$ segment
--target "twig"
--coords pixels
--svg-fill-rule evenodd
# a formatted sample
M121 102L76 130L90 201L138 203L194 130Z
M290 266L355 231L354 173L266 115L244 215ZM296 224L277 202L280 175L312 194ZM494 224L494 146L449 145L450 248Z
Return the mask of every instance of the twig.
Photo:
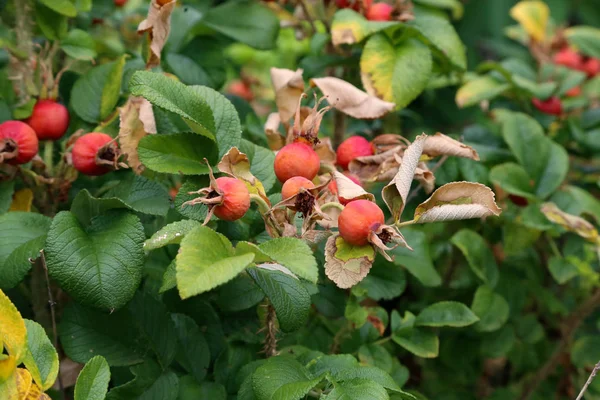
M551 357L546 362L528 382L524 386L523 390L519 399L522 400L528 400L535 391L540 383L546 380L549 375L554 371L559 363L561 356L567 349L571 342L573 336L580 325L600 304L600 289L596 289L596 291L582 304L565 319L561 325L562 338Z
M310 14L307 6L306 5L305 0L298 0L298 3L301 7L306 17L306 18L309 22L313 31L313 33L317 33L318 31L314 21Z
M582 400L584 394L596 375L600 369L600 362L598 362L595 366L587 380L585 384L581 390L576 400Z
M43 249L40 252L40 261L42 266L44 270L47 287L48 297L48 302L50 306L51 319L52 323L53 337L53 343L56 350L58 353L58 337L56 321L55 307L56 303L54 302L50 283L49 279L48 270L45 257L45 253ZM59 368L57 379L58 377L59 386L62 398L65 399L65 395L64 388Z
M333 113L334 115L334 133L332 142L334 148L336 148L343 142L345 134L345 115L339 110L335 109Z
M264 351L267 358L277 355L277 340L276 336L277 330L275 322L276 322L276 312L273 306L269 303L267 306L265 341L264 346Z

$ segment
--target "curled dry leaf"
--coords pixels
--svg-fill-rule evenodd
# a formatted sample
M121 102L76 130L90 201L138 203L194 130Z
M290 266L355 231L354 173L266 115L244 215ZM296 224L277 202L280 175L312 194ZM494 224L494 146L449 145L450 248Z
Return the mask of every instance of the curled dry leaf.
M425 142L427 139L427 135L423 134L417 137L410 146L407 147L402 156L401 164L394 178L382 191L382 196L384 201L388 207L393 217L396 222L400 220L401 214L405 206L412 182L414 178L415 172L421 156Z
M304 70L300 69L294 71L287 69L271 68L270 72L272 84L275 92L275 99L281 121L287 123L294 114L300 99L304 91L304 82L302 76Z
M330 138L325 138L320 140L320 142L316 145L314 149L322 163L331 164L336 164L336 153L333 148Z
M495 196L492 190L486 186L478 183L468 182L454 182L442 186L436 190L430 198L418 206L415 211L414 220L419 223L477 218L485 218L491 215L500 216L501 210L495 202Z
M541 208L542 213L551 221L561 226L565 229L572 232L589 241L595 243L600 244L600 238L598 232L594 226L586 220L580 217L566 213L558 208L554 203L544 203Z
M120 108L120 117L119 142L122 153L127 156L127 160L129 165L136 174L140 174L144 171L144 167L139 159L137 151L138 145L141 139L150 133L156 133L156 127L151 104L143 98L131 96L123 107Z
M374 119L379 118L391 111L395 108L395 104L384 101L374 96L372 96L341 79L333 77L327 77L325 78L315 78L311 80L311 85L319 88L324 95L328 98L331 105L338 110L352 117L360 119Z
M240 152L237 147L232 147L222 158L217 166L220 171L226 174L241 180L245 182L250 192L259 195L269 204L270 204L263 185L250 171L250 162L246 154Z
M337 186L338 196L339 199L348 202L353 200L364 199L369 200L375 202L375 197L373 194L366 191L359 185L354 182L349 178L345 175L337 171L333 172L333 178L335 181Z
M351 161L349 165L350 172L357 175L364 182L380 181L389 182L396 174L400 164L398 160L400 158L401 159L400 155L404 150L404 146L396 146L384 152L369 156L364 156L358 157Z
M178 0L173 0L161 6L156 0L152 0L149 10L147 18L140 23L138 27L138 33L143 33L148 32L150 36L150 55L146 67L152 68L160 65L161 53L169 35L170 29L170 17Z
M285 144L286 139L280 134L279 129L281 123L281 119L279 113L271 113L268 117L264 127L264 129L267 139L268 144L270 149L276 151L282 148Z
M337 286L344 289L349 288L355 285L365 278L372 266L375 254L373 249L370 245L359 247L353 247L346 243L338 234L329 237L325 247L325 273Z
M430 194L434 190L435 186L435 177L433 173L429 169L425 162L419 162L415 170L414 179L418 181L422 186L425 193Z
M383 134L375 137L371 142L376 154L384 152L396 148L400 146L405 149L409 144L410 146L410 141L400 135L394 134Z
M423 148L423 154L433 157L444 155L463 157L478 161L479 157L478 153L473 148L462 143L450 137L438 132L434 135L427 138Z

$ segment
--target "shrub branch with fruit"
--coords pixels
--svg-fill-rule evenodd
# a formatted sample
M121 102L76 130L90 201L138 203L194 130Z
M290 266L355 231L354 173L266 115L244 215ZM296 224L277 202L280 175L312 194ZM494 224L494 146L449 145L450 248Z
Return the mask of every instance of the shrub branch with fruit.
M479 50L462 31L480 10L456 0L321 0L237 1L117 0L113 2L16 0L0 5L3 22L0 97L0 399L298 400L311 398L371 400L572 398L600 394L594 367L599 358L596 321L600 300L599 171L596 158L599 123L600 30L589 26L567 26L549 17L553 9L540 0L521 1L505 12L520 25L505 27L512 49L468 71Z

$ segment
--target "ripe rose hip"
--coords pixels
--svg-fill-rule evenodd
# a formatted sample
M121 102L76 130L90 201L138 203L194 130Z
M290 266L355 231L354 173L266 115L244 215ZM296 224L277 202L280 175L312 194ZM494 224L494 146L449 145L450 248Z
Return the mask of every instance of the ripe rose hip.
M394 11L394 7L392 5L385 3L375 3L369 7L366 13L366 19L373 21L387 21L391 20L392 12Z
M124 6L126 4L128 0L114 0L114 2L115 6L120 7Z
M216 179L216 183L219 190L222 194L222 199L221 204L214 206L214 214L219 218L226 221L234 221L240 219L248 210L250 206L250 200L248 188L244 182L235 178L229 177L221 177Z
M582 69L583 60L582 56L574 50L569 48L564 48L556 53L553 58L554 63L565 66L572 69Z
M590 58L584 63L583 68L584 72L586 72L589 78L590 77L591 78L599 74L600 74L600 59L594 58Z
M249 86L245 83L239 80L237 80L232 82L228 87L228 93L239 97L247 101L253 101L254 96Z
M520 207L526 207L528 204L528 200L524 197L516 195L510 194L508 197L514 204Z
M73 166L80 172L86 175L97 176L107 173L111 170L108 166L98 163L99 159L104 158L109 160L115 158L115 154L99 154L101 149L113 140L112 136L102 133L94 132L83 135L76 140L72 150L72 156ZM107 153L115 150L109 147L105 149Z
M67 108L63 105L52 100L39 100L35 105L31 116L25 121L36 133L39 140L57 140L65 134L69 125L69 114Z
M6 121L0 125L0 164L3 160L10 164L23 164L28 162L38 153L38 139L33 129L28 125L20 121Z
M382 210L374 203L368 200L356 200L347 204L340 214L338 220L338 227L340 235L347 243L357 246L367 245L370 232L378 229L380 225L384 224L384 215Z
M371 143L366 139L360 136L354 136L347 139L339 145L336 153L337 159L336 163L344 169L348 168L349 163L357 157L373 155L373 149Z
M552 115L558 115L562 114L562 103L558 97L552 97L546 100L541 100L533 97L532 101L533 105L539 110L544 113Z
M275 158L274 165L275 174L280 182L284 183L289 179L296 176L300 176L310 180L314 179L318 172L320 167L320 160L317 154L312 147L304 143L296 142L284 146L277 154Z
M312 181L300 176L296 176L289 179L283 184L281 193L282 195L282 199L287 199L299 193L301 188L310 189L316 188Z
M576 86L568 90L565 94L568 97L576 97L580 95L582 91L580 86Z
M159 6L163 6L171 2L173 0L157 0L157 2Z

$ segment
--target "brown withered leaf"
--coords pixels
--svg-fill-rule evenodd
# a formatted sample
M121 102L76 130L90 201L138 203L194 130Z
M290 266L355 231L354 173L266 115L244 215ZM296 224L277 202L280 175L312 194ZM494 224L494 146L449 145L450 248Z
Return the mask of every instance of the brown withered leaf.
M141 139L149 133L144 126L151 128L155 126L153 113L150 117L148 114L147 107L143 105L148 101L140 97L135 97L131 96L124 106L120 108L120 126L118 135L120 148L123 154L127 155L127 160L129 165L134 172L139 175L143 172L145 168L139 159L137 151L138 145ZM142 114L142 108L145 109L143 117ZM151 105L150 106L150 112L152 112ZM142 116L146 122L142 121Z
M478 161L479 157L478 153L473 148L462 143L448 136L438 132L434 135L428 137L423 148L423 154L433 157L444 155L455 156L472 159Z
M364 156L358 157L351 161L349 165L349 171L352 173L357 175L361 180L366 182L379 181L389 182L396 174L400 164L396 156L404 151L403 146L396 146L384 152L369 156Z
M357 247L353 247L344 242L345 241L337 234L328 238L325 248L325 273L337 286L344 289L352 287L364 279L372 266L375 254L372 246Z
M275 99L281 120L286 124L294 115L300 99L304 91L304 82L302 76L304 70L300 69L293 71L288 69L272 68L270 71L272 84L275 92Z
M492 190L486 186L482 184L470 182L453 182L442 186L436 190L430 198L418 206L415 211L414 220L419 223L467 219L476 218L485 218L491 215L500 216L501 210L495 202L495 196Z
M144 98L140 98L142 99L141 103L139 107L139 118L143 125L146 132L150 134L156 134L157 132L156 122L153 111L152 105L149 101Z
M420 135L407 147L402 156L401 164L396 174L393 179L382 191L382 197L391 212L395 222L399 221L407 200L411 185L414 178L416 168L418 164L423 150L424 144L427 139L427 134Z
M221 172L241 180L245 182L250 193L258 194L269 204L268 198L263 185L261 181L256 178L250 171L251 166L247 155L239 151L238 147L232 147L222 158L217 165L218 168Z
M270 149L276 151L280 149L284 146L286 141L285 137L280 134L279 129L281 123L281 119L279 113L270 113L264 126L264 130L267 138L268 145Z
M333 178L336 182L338 194L338 198L341 200L348 201L363 199L369 200L375 202L375 196L371 193L364 190L362 186L358 185L345 175L337 171L333 172Z
M176 6L177 0L173 0L161 6L158 4L157 0L152 0L148 13L147 18L140 23L137 30L139 34L148 32L150 36L150 55L146 67L152 68L160 65L161 53L169 35L170 29L170 20L171 14Z
M317 86L326 97L331 105L338 110L352 117L359 119L374 119L379 118L391 111L395 108L395 104L384 101L374 96L372 96L341 79L333 77L327 77L323 78L315 78L311 79L311 86Z
M586 240L595 243L600 244L600 238L597 229L588 221L582 218L565 212L561 210L553 203L545 203L541 206L541 210L548 220L559 225L567 230L575 233Z
M405 148L410 145L410 141L402 136L395 134L382 134L375 137L371 142L376 154L381 153L400 146Z
M421 161L418 164L415 170L414 179L418 181L422 185L423 189L426 194L430 194L434 190L435 186L435 177L433 173L429 169L426 163Z
M336 164L336 153L333 148L330 138L323 138L315 147L314 149L317 154L322 162L330 164Z

